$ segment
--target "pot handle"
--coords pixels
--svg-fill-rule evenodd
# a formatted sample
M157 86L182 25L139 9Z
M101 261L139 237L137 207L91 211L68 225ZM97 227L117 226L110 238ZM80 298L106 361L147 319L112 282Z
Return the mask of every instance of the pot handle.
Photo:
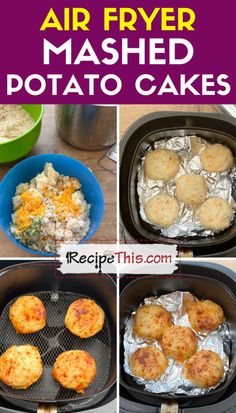
M57 408L55 404L39 404L37 411L37 413L57 413Z
M162 403L160 413L177 413L179 412L178 403L175 401L171 402L166 402Z

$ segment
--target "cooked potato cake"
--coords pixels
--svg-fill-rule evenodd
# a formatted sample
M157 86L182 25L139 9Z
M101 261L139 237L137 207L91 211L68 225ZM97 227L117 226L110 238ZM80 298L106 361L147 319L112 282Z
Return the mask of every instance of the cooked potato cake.
M191 356L196 353L198 346L198 339L196 335L190 328L181 326L173 326L167 330L166 330L162 338L161 343L162 348L165 355L172 358L178 362L182 363Z
M201 350L191 357L186 363L183 370L185 377L189 380L195 385L202 388L208 388L217 385L221 380L224 374L224 368L223 363L221 359L218 354L212 351L205 350Z
M205 300L201 301L197 301L190 304L189 303L188 310L187 309L189 321L194 330L198 332L211 332L217 330L220 325L224 322L225 317L222 309L219 305L214 302L210 300Z
M99 332L103 327L105 319L104 312L101 307L97 305L95 301L86 298L82 298L75 301L69 306L65 319L65 324L68 329L75 335L81 338L87 338L93 336Z
M167 228L174 224L178 218L179 212L179 205L176 199L166 194L164 194L159 197L155 196L148 200L145 206L145 213L149 221L154 224L158 225L163 228Z
M38 297L28 295L30 296L24 296L20 297L11 305L9 313L9 317L13 325L13 326L17 333L25 334L29 334L34 333L44 328L46 324L46 310L44 305L42 301Z
M193 174L187 174L183 175L176 180L176 196L179 202L183 202L187 207L191 207L198 206L205 200L207 193L207 186L205 180L202 176Z
M162 180L166 182L168 181L176 175L179 169L180 165L180 161L178 155L174 151L167 149L157 149L147 153L145 157L145 171L148 177L155 180Z
M154 304L147 304L149 305L144 305L138 308L136 311L133 322L133 334L148 340L160 340L167 329L172 326L171 314L164 308L160 305Z
M207 199L201 206L198 211L199 218L202 225L205 229L213 230L217 231L221 231L227 228L231 225L231 221L233 216L233 209L230 203L220 198L213 197Z
M52 371L52 375L56 381L58 381L62 387L69 389L74 390L78 393L84 393L84 390L92 383L96 376L96 364L95 360L88 352L80 350L72 350L61 353L57 358L54 364Z
M33 346L29 345L22 345L20 346L13 346L7 349L0 357L0 381L13 388L18 389L26 389L34 383L38 381L42 374L43 370L41 357L39 352L37 348Z
M130 369L133 375L140 377L146 380L155 380L159 378L165 371L168 365L168 362L162 351L161 351L154 347L146 347L144 348L139 348L131 355L129 365L130 365Z
M210 145L201 153L200 157L203 168L205 170L209 172L221 172L229 170L233 165L234 163L233 157L232 153L230 149L224 145L220 144L212 144L214 145Z

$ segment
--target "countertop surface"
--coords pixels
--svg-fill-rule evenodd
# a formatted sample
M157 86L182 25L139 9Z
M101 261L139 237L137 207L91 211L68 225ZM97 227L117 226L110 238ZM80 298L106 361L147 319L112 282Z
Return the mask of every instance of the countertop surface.
M27 157L39 154L48 153L54 153L67 155L79 160L92 170L101 185L104 194L105 202L105 207L104 216L100 227L91 240L94 243L111 243L116 242L116 163L110 160L105 156L108 150L96 151L86 151L74 148L66 143L58 137L55 125L54 113L55 109L54 105L46 105L40 137L36 145ZM28 253L22 249L14 245L0 229L0 257L38 257ZM0 165L0 181L4 176L18 161L13 164Z
M166 111L191 112L208 112L221 113L220 109L215 105L131 105L133 106L127 105L120 105L120 138L124 134L125 130L136 120L140 117L153 112Z

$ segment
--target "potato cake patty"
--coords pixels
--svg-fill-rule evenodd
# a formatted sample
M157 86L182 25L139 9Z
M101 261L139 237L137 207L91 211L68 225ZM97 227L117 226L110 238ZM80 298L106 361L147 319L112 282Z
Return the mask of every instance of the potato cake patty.
M168 362L162 351L161 351L154 347L146 347L144 348L139 348L131 355L129 365L130 363L130 368L133 375L140 377L146 380L155 380L159 378L165 371L168 365Z
M9 348L1 355L0 360L0 380L10 387L17 389L26 389L34 383L38 381L43 371L42 362L40 354L37 348L33 346L29 345L23 345L21 346L13 346Z
M212 144L214 145L210 145L201 153L200 157L203 168L205 170L209 172L221 172L229 170L233 165L234 163L233 157L232 153L230 149L224 145L220 144Z
M223 363L221 359L218 354L212 351L205 350L201 350L191 357L186 363L183 370L185 377L189 380L195 385L202 388L208 388L217 385L221 380L224 374L224 368Z
M187 207L193 207L200 204L204 202L207 194L207 186L205 180L202 176L193 174L186 174L179 177L176 181L176 196L179 202L183 202Z
M84 298L74 301L69 307L65 319L65 324L68 329L75 335L81 338L87 338L92 336L98 333L102 329L104 324L105 318L104 312L101 307L97 305L95 301L90 299Z
M164 194L159 197L155 196L148 200L144 207L146 216L151 223L158 225L163 228L167 228L174 224L178 218L179 212L179 206L178 202L175 198L170 196L166 194Z
M152 179L158 180L162 180L166 182L168 181L176 175L179 169L180 165L180 161L178 155L174 151L166 149L157 149L147 153L145 157L145 171L148 177Z
M160 305L154 304L149 304L141 306L137 309L134 317L133 328L133 334L148 340L160 340L167 329L172 326L171 314L164 308Z
M202 225L205 229L213 230L218 231L223 230L227 228L231 225L231 221L233 216L233 210L231 204L225 200L217 197L213 197L206 200L201 206L198 211L199 218Z
M211 332L217 330L220 325L224 322L225 317L222 309L219 305L214 302L210 300L205 300L201 301L197 301L190 304L189 303L188 310L187 309L189 321L194 330L198 332Z
M29 334L34 333L44 328L46 324L46 310L44 305L42 301L38 297L34 296L22 296L17 299L10 308L9 317L13 325L13 326L17 333L25 334Z
M79 393L84 393L84 391L92 382L96 376L96 363L94 359L90 354L85 351L79 350L72 350L61 353L57 358L54 364L52 371L52 375L56 381L58 381L62 387L69 389L74 390Z
M170 357L177 361L177 362L182 363L191 356L196 353L198 346L198 339L196 335L190 328L181 326L173 326L167 330L164 334L162 338L161 345L165 355Z

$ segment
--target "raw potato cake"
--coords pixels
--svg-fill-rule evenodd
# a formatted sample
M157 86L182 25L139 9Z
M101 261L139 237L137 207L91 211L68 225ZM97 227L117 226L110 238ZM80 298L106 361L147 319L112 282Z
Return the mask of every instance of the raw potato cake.
M130 369L133 375L140 377L146 380L155 380L161 377L161 376L165 371L168 365L168 362L162 351L161 351L154 347L146 347L137 349L131 356L130 359Z
M223 172L228 170L233 167L234 162L233 157L231 150L227 147L221 144L214 144L209 146L201 153L200 157L203 168L205 170L209 172Z
M0 360L0 381L13 388L18 389L26 389L34 383L38 381L42 374L43 370L41 357L39 352L37 348L33 346L29 345L24 345L20 346L13 346L9 348L1 355Z
M187 207L191 207L198 206L203 203L206 197L207 193L207 186L205 180L202 176L193 174L187 174L180 177L176 180L176 196L179 202L183 202Z
M196 353L198 346L198 339L196 335L190 328L181 326L173 326L167 330L164 334L161 341L161 346L163 351L165 355L172 358L178 362L183 363L187 359Z
M156 304L147 304L149 305L144 305L138 308L134 316L133 327L133 334L148 340L160 340L167 329L172 326L171 314L167 310L161 306Z
M179 169L180 165L180 161L177 154L174 151L166 149L157 149L147 153L145 157L145 171L148 177L155 180L162 180L166 182L168 181L176 175Z
M105 318L104 312L101 307L97 305L95 301L90 299L84 298L74 301L69 307L65 319L65 324L67 328L71 331L71 333L82 338L86 338L91 337L98 333L102 329L104 324Z
M53 367L52 374L55 380L59 382L62 387L69 389L74 390L78 393L84 393L84 390L92 383L96 376L96 363L94 359L88 352L80 350L72 350L61 353L57 358Z
M208 388L217 385L221 380L224 374L224 368L223 363L221 359L218 354L212 351L202 350L191 357L186 363L183 370L185 377L189 380L195 385L202 388Z
M179 212L179 206L178 202L175 198L170 196L166 194L164 194L159 197L156 196L148 200L145 206L145 213L148 220L152 223L158 225L163 228L167 228L174 224L178 218Z
M208 198L201 206L198 211L199 218L202 225L205 229L217 231L221 231L227 228L231 225L231 221L233 216L233 209L230 203L229 203L223 199L214 197L212 198Z
M41 330L45 327L46 323L46 310L44 305L42 301L38 297L34 296L22 296L17 299L10 308L9 317L11 321L13 326L17 333L26 334L31 334Z
M188 310L187 309L189 321L191 325L195 331L204 333L205 332L211 332L217 330L219 326L223 323L225 319L224 314L222 309L219 305L214 302L210 300L204 300L202 301L197 301L190 304L189 303Z

